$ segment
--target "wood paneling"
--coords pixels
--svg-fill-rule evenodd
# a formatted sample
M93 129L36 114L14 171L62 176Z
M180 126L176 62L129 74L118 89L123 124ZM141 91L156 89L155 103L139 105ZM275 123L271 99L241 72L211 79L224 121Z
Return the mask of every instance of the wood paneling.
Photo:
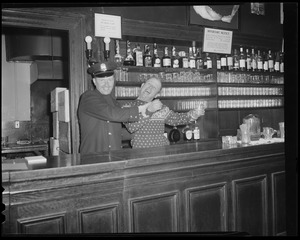
M273 234L274 236L279 235L285 235L286 233L286 212L285 210L286 202L285 198L286 194L285 188L286 184L285 179L285 172L275 172L277 173L272 173L271 177L272 185L272 215L273 223L272 221L273 229Z
M119 219L118 221L119 212L119 208L118 204L113 204L115 205L103 206L96 207L85 209L78 210L79 218L80 233L117 233L118 231L118 227Z
M189 232L215 232L226 231L228 230L227 221L227 192L226 183L217 183L219 184L209 185L187 189L186 188L187 208L186 212L187 216L187 228Z
M136 199L129 199L129 203L128 203L130 207L129 212L130 232L143 232L141 233L150 232L175 232L179 231L178 226L178 193L160 193L162 194L141 197Z
M2 176L3 185L8 190L4 193L7 219L3 228L6 233L29 233L33 232L60 233L157 232L242 231L254 235L282 235L285 230L284 213L284 144L280 143L227 149L220 149L219 143L203 142L204 143L181 144L151 149L126 149L118 151L112 151L109 155L97 154L90 155L79 162L70 155L49 158L49 162L41 169L13 172Z
M264 236L268 234L267 225L268 225L267 218L268 220L267 211L267 191L266 174L261 176L255 176L253 177L234 180L232 183L233 187L232 195L233 203L234 230L239 231L247 231L250 235L259 236Z
M66 233L66 228L65 213L60 213L62 214L53 214L40 217L35 217L24 219L19 219L17 220L18 226L18 233L25 234L62 234Z

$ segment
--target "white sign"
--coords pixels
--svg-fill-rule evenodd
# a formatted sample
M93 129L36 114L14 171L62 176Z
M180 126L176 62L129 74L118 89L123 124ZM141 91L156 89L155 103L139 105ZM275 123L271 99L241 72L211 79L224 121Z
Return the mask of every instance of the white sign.
M112 38L121 39L122 38L121 27L121 16L110 15L104 14L99 14L95 13L95 36L98 37L108 37Z
M231 54L232 41L232 37L233 33L232 31L223 30L210 28L204 28L203 50L203 52L207 52L225 54Z

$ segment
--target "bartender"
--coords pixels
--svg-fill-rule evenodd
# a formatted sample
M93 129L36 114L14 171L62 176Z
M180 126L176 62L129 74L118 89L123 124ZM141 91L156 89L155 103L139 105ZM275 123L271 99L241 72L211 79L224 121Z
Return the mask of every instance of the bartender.
M91 66L88 71L92 76L92 80L95 87L95 90L88 90L81 95L78 110L78 114L80 129L80 136L81 140L80 147L80 153L83 154L115 150L121 149L121 122L133 122L144 118L148 118L152 113L161 108L161 104L149 102L140 106L126 107L121 107L115 98L113 88L114 90L115 84L114 71L116 67L115 62L104 62L100 63L97 63Z
M131 142L132 148L144 148L165 146L171 144L165 136L164 137L165 124L172 126L187 124L188 122L197 120L201 116L205 114L205 111L203 107L191 110L186 113L179 113L172 110L167 106L163 105L161 109L153 114L149 119L139 121L135 122L126 123L125 125L128 130L132 135L132 139ZM138 98L131 104L138 106L147 103L151 102L159 93L161 91L162 85L161 81L157 78L154 77L147 80L141 87Z

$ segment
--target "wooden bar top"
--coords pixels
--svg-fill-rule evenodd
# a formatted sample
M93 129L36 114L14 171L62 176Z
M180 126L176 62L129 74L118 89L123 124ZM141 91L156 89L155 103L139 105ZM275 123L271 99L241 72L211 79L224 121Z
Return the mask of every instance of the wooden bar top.
M161 147L142 149L125 149L108 152L96 153L80 156L80 154L71 154L60 156L47 156L47 163L39 163L30 165L29 170L21 171L2 172L2 180L6 179L5 175L10 174L10 180L21 177L20 179L42 178L54 176L60 176L82 174L92 173L111 172L129 169L137 167L156 166L158 170L164 167L168 168L173 164L183 164L192 161L196 161L196 164L213 164L223 162L232 155L239 156L244 159L244 158L272 153L276 154L280 153L284 154L284 143L276 143L250 146L244 146L237 144L232 146L224 145L219 141L210 141L202 142L191 143L177 144Z

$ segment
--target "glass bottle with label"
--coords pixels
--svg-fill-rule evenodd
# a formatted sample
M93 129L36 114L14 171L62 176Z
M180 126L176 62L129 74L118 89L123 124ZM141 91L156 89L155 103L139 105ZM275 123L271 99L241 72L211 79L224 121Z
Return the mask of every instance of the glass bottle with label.
M161 60L159 56L158 57L157 45L155 42L153 45L153 55L152 62L153 60L152 66L155 67L161 67Z
M261 50L258 50L257 55L257 69L259 72L263 71L263 62L262 57L260 51Z
M165 47L164 50L164 55L162 59L162 67L171 67L171 58L168 53L168 47Z
M182 130L184 141L189 142L191 142L193 138L193 130L194 130L191 123L188 123Z
M280 52L280 73L284 73L284 53L282 52Z
M133 50L133 57L135 61L135 65L138 66L143 66L143 54L141 48L139 44L136 44L135 48Z
M144 48L144 55L143 57L144 67L152 67L152 57L150 52L150 48L149 45L145 45Z
M196 61L194 56L193 49L192 47L189 47L189 55L188 59L189 63L189 68L194 69L196 68Z
M179 68L179 58L178 58L176 53L176 49L173 45L172 50L172 57L171 62L172 68Z
M221 70L227 70L227 55L224 55L224 53L221 57Z
M123 58L120 54L119 40L115 40L115 51L114 62L118 65L116 66L121 67L123 60Z
M257 55L255 54L255 50L256 49L252 48L251 53L251 69L252 71L256 71L257 69Z
M222 69L221 68L221 59L219 54L217 54L216 59L216 65L218 70Z
M265 52L264 51L262 55L263 61L263 68L264 72L268 72L269 71L268 58L268 54Z
M246 67L247 71L251 71L251 58L248 47L246 50Z
M276 72L280 72L280 52L276 52L275 62L274 67L274 71Z
M201 54L202 50L201 48L197 48L196 59L196 69L203 69L203 65L202 52Z
M233 59L232 54L228 54L230 55L227 55L227 69L229 70L233 70Z
M212 60L209 54L210 53L206 53L206 57L207 69L212 69Z
M179 52L180 60L179 64L180 68L187 68L189 67L189 63L188 58L186 55L185 51L181 51Z
M240 49L239 62L239 70L244 71L246 70L246 57L244 53L243 47L241 45Z
M123 63L124 66L133 66L135 65L135 61L132 55L132 50L131 52L130 43L128 39L127 41L127 53Z
M195 126L193 132L193 137L195 141L201 140L200 139L200 130L198 126L197 125L197 121L195 121L194 126Z
M268 53L268 62L269 72L274 72L274 60L273 55L271 50L269 50Z
M233 68L235 71L239 70L239 66L240 68L239 63L239 57L237 49L234 49L233 62Z

